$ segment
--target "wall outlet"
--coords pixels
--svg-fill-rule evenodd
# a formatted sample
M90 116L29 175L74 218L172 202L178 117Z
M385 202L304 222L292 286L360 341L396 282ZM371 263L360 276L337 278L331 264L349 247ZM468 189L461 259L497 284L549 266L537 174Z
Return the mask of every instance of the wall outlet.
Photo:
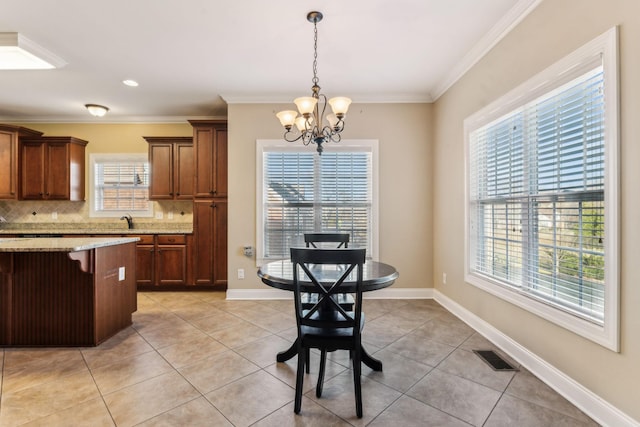
M253 247L248 245L243 247L243 254L248 257L253 257Z
M51 213L51 217L53 220L57 220L58 218L58 214L57 212L53 212Z
M169 211L167 215L167 218L170 220L172 220L174 216L173 211Z
M159 211L155 213L155 218L158 219L163 219L163 212L161 211Z
M442 275L442 283L445 284L447 283L447 275L448 274L444 273Z
M244 279L245 275L244 269L238 269L237 272L237 278L240 279Z
M118 276L118 280L120 281L124 281L125 279L125 267L123 266L124 267L119 267Z

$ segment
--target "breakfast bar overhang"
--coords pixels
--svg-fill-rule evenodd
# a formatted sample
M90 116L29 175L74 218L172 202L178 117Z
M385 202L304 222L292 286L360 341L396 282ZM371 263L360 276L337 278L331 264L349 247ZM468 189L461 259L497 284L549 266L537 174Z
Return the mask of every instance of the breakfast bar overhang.
M139 239L130 237L114 238L0 238L0 346L95 346L132 324L132 314L137 308L135 273L135 242Z

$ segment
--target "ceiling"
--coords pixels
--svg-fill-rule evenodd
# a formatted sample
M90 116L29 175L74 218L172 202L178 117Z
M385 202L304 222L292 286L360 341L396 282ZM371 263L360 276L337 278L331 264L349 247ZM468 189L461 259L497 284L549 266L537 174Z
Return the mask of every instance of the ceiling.
M313 54L313 25L305 19L308 11L319 10L325 17L318 25L318 70L319 84L327 96L348 96L355 102L430 102L436 99L518 22L542 0L228 0L111 0L103 2L82 0L3 0L0 18L0 32L17 32L63 59L67 65L54 70L0 71L0 122L145 122L174 121L225 116L228 102L292 102L294 97L310 95ZM84 107L89 102L110 107L109 113L103 119L90 116ZM124 78L139 81L137 88L124 86Z

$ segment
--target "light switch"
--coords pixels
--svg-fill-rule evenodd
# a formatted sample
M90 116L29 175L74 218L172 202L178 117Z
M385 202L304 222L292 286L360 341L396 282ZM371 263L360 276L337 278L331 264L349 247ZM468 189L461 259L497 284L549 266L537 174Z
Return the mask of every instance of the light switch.
M125 279L125 267L123 266L124 267L119 267L119 271L118 274L119 281L124 281Z

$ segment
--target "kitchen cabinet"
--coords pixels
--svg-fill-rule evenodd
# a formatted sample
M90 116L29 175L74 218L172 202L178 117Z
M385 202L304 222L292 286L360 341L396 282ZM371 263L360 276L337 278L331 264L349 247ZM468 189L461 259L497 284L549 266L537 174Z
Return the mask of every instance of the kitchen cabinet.
M227 197L227 148L228 144L227 139L227 120L190 120L194 130L194 134L193 141L194 145L195 167L194 198L204 198Z
M19 149L19 140L25 138L41 137L42 133L37 131L18 126L6 125L2 124L0 127L0 199L9 200L16 200L18 197L19 173L19 165L18 161Z
M149 200L189 200L193 198L194 175L194 150L192 137L143 137L149 144L149 155L150 171Z
M154 284L155 256L155 235L138 235L140 236L134 236L140 238L136 245L136 282L139 287L152 287Z
M20 200L60 200L83 201L85 197L85 148L87 141L72 137L47 137L20 140Z
M162 288L182 288L188 284L188 267L187 262L188 256L187 235L139 235L140 241L137 242L136 253L136 280L139 290L152 290Z
M193 271L195 285L211 286L217 289L226 289L227 283L227 199L215 199L205 200L195 199L194 204L194 256L195 260Z

